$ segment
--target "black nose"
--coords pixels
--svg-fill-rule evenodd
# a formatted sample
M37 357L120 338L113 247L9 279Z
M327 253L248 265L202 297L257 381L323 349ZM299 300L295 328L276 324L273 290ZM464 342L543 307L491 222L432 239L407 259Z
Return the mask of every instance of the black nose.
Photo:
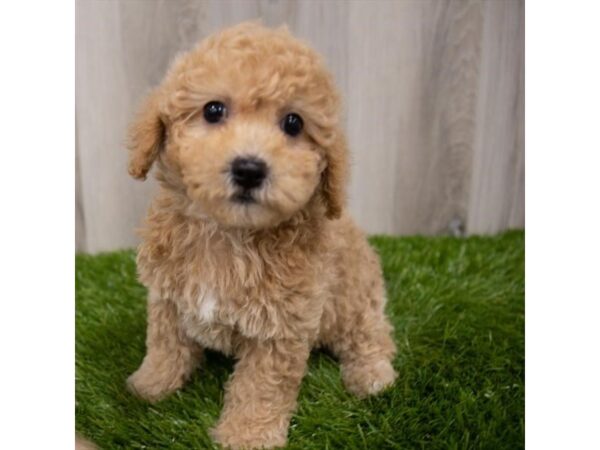
M267 174L267 167L264 161L256 158L248 157L237 157L232 163L231 170L232 178L235 184L246 189L250 189L258 187L261 185Z

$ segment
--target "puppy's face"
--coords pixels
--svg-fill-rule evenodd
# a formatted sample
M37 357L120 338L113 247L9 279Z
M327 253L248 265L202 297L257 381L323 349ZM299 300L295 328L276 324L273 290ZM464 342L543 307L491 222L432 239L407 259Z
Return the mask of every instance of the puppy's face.
M284 30L269 30L256 25L242 25L224 31L202 42L198 48L178 60L159 89L149 100L132 128L130 172L136 177L144 177L154 158L161 160L161 178L184 193L191 201L187 213L211 217L226 227L264 228L276 225L301 210L317 195L322 201L330 218L339 215L343 203L342 192L345 169L345 147L338 126L338 101L331 79L315 53L294 39Z
M209 215L225 225L249 227L264 227L275 224L289 217L307 204L318 186L325 163L323 151L306 135L303 125L310 117L299 108L265 101L247 104L236 87L228 95L207 94L201 102L205 104L198 113L174 125L167 150L177 160L188 195L195 205L190 211Z

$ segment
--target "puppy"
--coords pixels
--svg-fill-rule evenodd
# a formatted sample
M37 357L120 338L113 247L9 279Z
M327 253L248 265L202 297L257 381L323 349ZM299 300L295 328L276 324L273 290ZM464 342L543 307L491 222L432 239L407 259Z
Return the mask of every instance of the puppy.
M222 415L211 433L216 442L230 448L269 448L285 445L289 425L311 348L325 345L339 358L343 382L349 391L361 397L376 393L393 383L396 376L391 363L395 350L391 327L384 313L385 295L379 259L345 211L345 190L348 154L339 116L340 102L331 77L317 54L283 29L271 30L256 24L242 24L213 35L175 61L161 85L149 95L130 131L130 175L143 180L154 162L161 189L150 208L141 236L137 262L140 281L148 288L147 353L139 369L127 381L132 392L153 402L180 388L200 362L204 348L218 350L237 359L234 372L227 384Z

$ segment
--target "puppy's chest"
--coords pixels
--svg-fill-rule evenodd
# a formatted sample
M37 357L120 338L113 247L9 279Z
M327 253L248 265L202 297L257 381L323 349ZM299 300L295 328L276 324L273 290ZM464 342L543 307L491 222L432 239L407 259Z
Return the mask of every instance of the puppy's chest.
M275 317L279 315L278 306L269 301L272 293L266 288L263 277L256 273L249 279L248 272L233 271L234 264L227 264L212 266L206 261L194 270L188 267L186 271L187 275L184 281L177 284L177 288L169 294L178 306L182 326L185 332L204 347L232 354L241 335L250 336L254 334L249 328L249 324L260 324L261 328L266 330Z
M141 280L161 297L169 299L177 304L182 327L186 334L205 347L232 354L241 338L267 338L296 336L308 329L314 329L320 315L319 303L323 300L319 262L303 257L272 252L266 257L258 251L237 253L234 249L216 249L203 248L188 252L181 258L167 258L154 261L144 257L140 258Z
M230 312L231 308L227 308L227 302L215 289L205 285L199 285L188 294L181 297L178 302L181 323L185 333L205 347L228 353L232 353L234 345L234 335L236 316Z
M230 269L231 265L214 266L206 264L196 264L197 270L187 269L188 276L178 286L177 292L173 292L172 296L179 305L180 312L187 317L193 318L196 324L205 327L215 327L220 326L233 327L238 320L245 314L244 304L252 303L251 299L259 298L260 289L247 286L240 277L232 273Z
M192 307L193 314L196 316L197 320L207 325L210 325L217 322L217 318L221 309L221 303L213 289L202 285L198 290L197 297L189 299L190 306Z

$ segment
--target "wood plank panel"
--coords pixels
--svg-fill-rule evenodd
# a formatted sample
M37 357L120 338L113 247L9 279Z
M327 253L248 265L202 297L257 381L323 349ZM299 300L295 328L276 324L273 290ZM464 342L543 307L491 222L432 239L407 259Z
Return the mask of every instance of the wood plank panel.
M404 1L400 2L380 2L375 9L367 2L352 3L351 28L358 31L351 35L351 87L349 98L349 130L355 158L351 206L367 231L400 234L435 234L446 231L453 220L464 221L466 215L474 125L477 80L479 69L482 20L481 3L460 1Z
M493 233L504 229L524 226L524 3L520 0L484 2L485 23L482 45L482 71L479 84L476 133L467 229L471 233Z

